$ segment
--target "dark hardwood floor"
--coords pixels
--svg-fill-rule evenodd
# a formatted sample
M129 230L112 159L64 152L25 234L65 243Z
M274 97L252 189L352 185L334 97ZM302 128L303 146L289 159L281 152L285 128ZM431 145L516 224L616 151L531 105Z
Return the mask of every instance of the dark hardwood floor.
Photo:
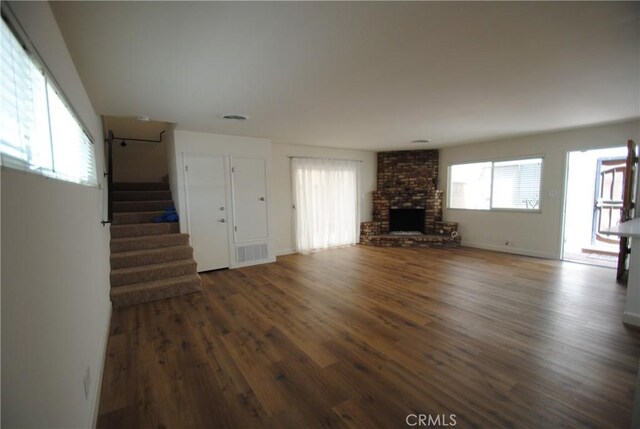
M520 427L543 428L570 427L630 427L635 378L640 356L640 333L621 324L625 287L616 284L614 270L464 248L447 250L366 248L361 246L278 258L278 263L204 274L204 293L114 310L112 321L99 412L98 428L313 428L318 427L405 428L407 414L429 414L443 423L455 413L456 427Z

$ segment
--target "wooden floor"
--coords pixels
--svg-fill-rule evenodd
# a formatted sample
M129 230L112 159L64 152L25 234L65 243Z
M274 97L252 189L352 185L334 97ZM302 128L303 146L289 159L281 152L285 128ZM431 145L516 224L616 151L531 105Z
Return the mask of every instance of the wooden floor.
M623 327L621 320L626 289L614 282L615 272L610 269L468 249L388 249L356 246L304 255L284 256L277 263L205 274L205 293L114 310L103 381L98 428L404 428L408 414L428 414L444 423L455 413L456 427L520 427L543 428L570 427L629 427L640 348L640 332Z

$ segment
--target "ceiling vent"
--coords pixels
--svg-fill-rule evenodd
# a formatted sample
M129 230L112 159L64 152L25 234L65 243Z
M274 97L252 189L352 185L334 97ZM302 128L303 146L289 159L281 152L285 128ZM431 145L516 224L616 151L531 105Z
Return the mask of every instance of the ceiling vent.
M429 143L432 141L429 139L419 139L415 140L412 140L411 143L418 144L424 144Z
M247 115L233 114L229 114L227 115L222 115L221 118L226 120L243 121L248 119L249 118Z

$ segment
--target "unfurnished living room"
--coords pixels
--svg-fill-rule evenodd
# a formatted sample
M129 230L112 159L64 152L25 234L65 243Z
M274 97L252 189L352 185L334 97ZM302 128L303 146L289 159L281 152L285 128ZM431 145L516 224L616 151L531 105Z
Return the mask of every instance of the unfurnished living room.
M638 154L640 139L640 2L424 2L2 1L0 138L1 236L1 426L5 428L444 428L640 428L640 228Z

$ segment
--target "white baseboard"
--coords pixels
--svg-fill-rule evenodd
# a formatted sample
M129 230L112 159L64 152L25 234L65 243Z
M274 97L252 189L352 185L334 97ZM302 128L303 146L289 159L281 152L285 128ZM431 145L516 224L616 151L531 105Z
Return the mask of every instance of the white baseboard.
M559 259L559 256L555 254L546 252L542 252L528 249L518 248L506 246L502 246L489 244L468 242L463 240L461 244L465 247L470 247L501 252L541 258L548 259L552 259L556 260Z
M623 323L634 326L639 327L640 327L640 314L632 313L628 312L624 312L623 317Z
M106 333L105 333L101 360L98 369L96 380L96 391L94 400L93 407L91 414L91 428L96 428L97 424L98 417L102 383L103 379L105 363L106 363L106 358L110 328L110 323L111 321L113 307L110 301L109 306L108 319L106 327Z
M276 256L282 256L297 253L297 251L291 248L287 248L289 249L285 249L277 250L276 252Z

